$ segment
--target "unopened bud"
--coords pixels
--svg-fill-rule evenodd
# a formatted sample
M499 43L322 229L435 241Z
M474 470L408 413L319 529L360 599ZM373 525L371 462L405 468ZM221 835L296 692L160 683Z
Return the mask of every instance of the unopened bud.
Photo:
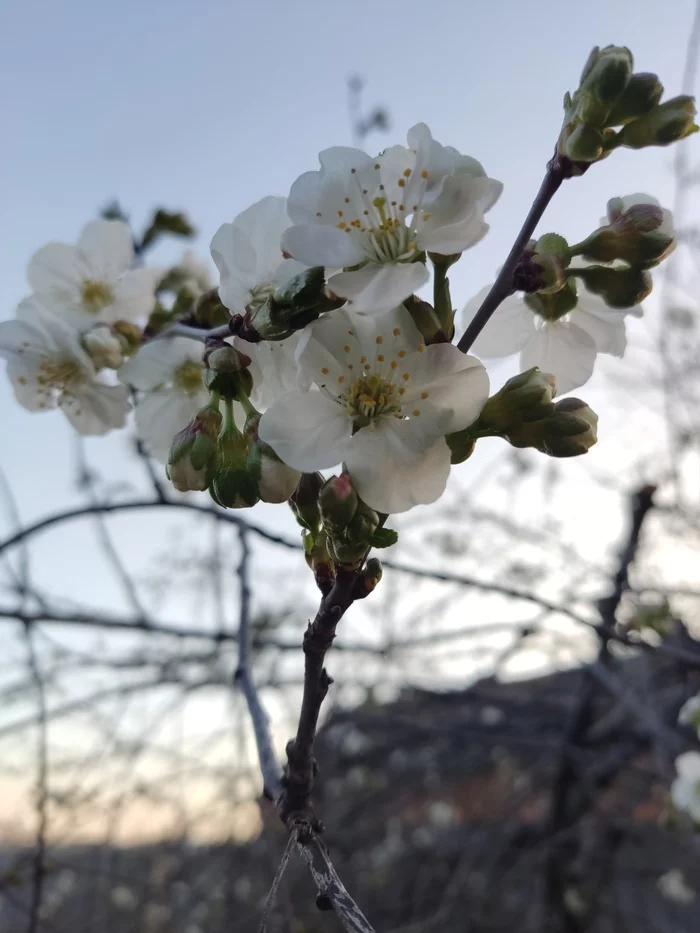
M348 474L330 477L321 489L318 500L323 524L329 531L338 532L347 528L357 512L359 500Z
M533 253L528 259L527 263L534 273L532 282L526 287L514 281L516 289L531 292L539 292L543 294L554 294L563 288L567 282L566 271L570 261L568 244L565 238L555 233L551 233L541 236L535 244Z
M378 513L359 499L357 509L352 519L345 529L344 534L349 541L359 544L366 548L370 547L371 539L375 531L379 526L379 518Z
M470 433L470 429L466 428L461 431L447 435L445 439L451 452L451 463L454 465L461 463L468 459L473 453L475 449L477 439Z
M570 312L577 306L578 298L575 281L569 278L565 286L554 293L538 292L524 295L524 302L533 312L549 322L558 320Z
M262 442L258 442L261 450L259 489L260 498L263 502L272 503L281 503L287 501L294 492L300 477L300 472L287 465L276 456L270 447Z
M578 246L576 252L591 260L606 262L621 260L631 265L649 267L657 264L672 251L675 245L675 235L671 212L662 208L654 198L646 195L635 195L622 198L615 198L608 202L608 224L600 228Z
M234 347L227 344L225 344L206 349L203 357L204 363L208 368L217 372L228 373L235 373L240 372L248 368L251 362L251 358Z
M353 596L355 600L365 598L372 593L382 579L383 571L381 563L377 558L370 558L366 563L355 582L353 589Z
M225 508L244 508L254 506L260 499L259 489L260 469L259 454L255 451L251 452L251 445L249 439L232 425L220 436L209 489L211 497L216 503Z
M168 478L179 492L204 491L209 485L217 451L217 441L222 423L222 416L217 407L207 406L198 411L190 423L174 437L170 450L166 470Z
M553 399L556 393L556 381L553 375L539 371L539 367L534 367L508 380L502 388L487 401L475 426L477 430L490 429L491 434L506 434L514 426L523 421L536 421L551 412L554 408Z
M626 309L639 304L651 293L653 285L650 274L639 267L608 267L593 265L572 269L572 274L582 279L587 289L594 294L600 295L608 306L615 309Z
M663 86L660 82L657 75L648 73L633 74L627 86L612 108L606 121L608 126L624 125L643 116L659 103L663 90Z
M118 336L121 342L123 352L125 356L130 356L140 347L143 336L143 330L132 322L124 320L120 320L111 325L112 332Z
M559 137L558 148L559 153L573 162L594 162L602 158L604 154L604 138L600 131L583 123L575 125L565 125Z
M207 389L218 392L223 398L238 399L250 396L253 388L253 376L247 368L251 361L249 357L230 345L225 345L205 350L204 359L207 367L204 372L203 380Z
M320 590L325 593L329 590L336 575L336 568L328 549L328 540L325 533L321 532L315 535L306 531L303 536L305 557L307 564L313 572L316 583Z
M551 414L536 422L530 423L523 423L505 436L514 447L532 447L548 455L560 458L576 456L586 453L597 441L597 429L598 417L588 405L579 399L568 397L556 403Z
M643 116L625 125L617 137L617 144L635 149L651 146L664 146L678 141L698 131L699 127L695 124L696 109L694 96L681 95L654 107Z
M630 50L625 47L608 46L602 49L594 50L585 66L579 90L578 114L581 120L596 126L602 127L607 126L606 119L612 106L624 92L631 80L633 68L633 58Z
M437 343L450 342L450 338L439 319L438 315L432 305L416 296L412 295L404 301L404 306L408 311L427 346Z
M193 313L198 326L209 329L222 326L228 323L231 317L231 313L222 303L217 289L211 289L198 296L194 302Z
M81 341L84 348L90 357L96 369L108 368L115 369L119 368L124 361L124 350L121 338L107 325L98 325L83 335Z
M290 498L289 503L300 525L314 532L320 527L321 515L318 502L321 489L326 481L320 472L302 474Z

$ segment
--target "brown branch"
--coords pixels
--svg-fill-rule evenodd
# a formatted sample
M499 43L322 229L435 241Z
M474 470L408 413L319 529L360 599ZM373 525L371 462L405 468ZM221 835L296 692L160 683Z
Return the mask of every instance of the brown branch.
M316 768L313 749L320 710L332 680L324 666L325 657L334 640L338 623L354 600L353 592L358 572L339 569L330 591L322 597L319 609L313 621L309 623L303 638L303 649L305 658L304 687L300 714L296 735L286 746L287 762L284 779L284 792L278 804L278 813L289 829L296 824L302 824L313 829L318 826L310 802Z
M39 734L38 742L36 799L37 821L37 828L33 859L32 884L31 898L27 928L27 933L36 933L39 927L40 915L46 871L46 837L48 818L47 806L48 758L48 722L44 684L30 626L26 624L25 631L30 672L36 688L38 709L37 723Z
M547 206L565 178L570 177L564 160L556 153L547 165L547 171L529 212L495 281L476 314L465 330L457 345L462 352L467 353L499 305L514 291L513 276L518 262Z

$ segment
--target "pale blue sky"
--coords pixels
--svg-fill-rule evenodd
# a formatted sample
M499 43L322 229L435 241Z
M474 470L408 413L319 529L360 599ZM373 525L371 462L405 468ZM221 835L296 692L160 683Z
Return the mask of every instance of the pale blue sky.
M315 168L318 149L350 142L346 100L346 77L357 72L366 78L365 104L386 104L392 116L392 130L368 140L373 150L405 139L406 129L419 120L427 121L437 139L481 159L490 175L505 181L504 196L489 216L493 229L484 242L466 255L453 276L453 296L460 304L487 282L500 263L536 190L560 126L562 93L573 88L592 45L626 44L633 48L637 69L658 71L669 95L678 94L693 0L674 0L663 9L650 0L589 0L584 4L505 0L477 3L358 0L354 3L301 0L295 3L161 0L120 2L24 0L5 7L0 24L0 75L3 85L0 224L0 319L13 316L15 303L26 293L25 264L34 250L50 239L74 241L82 225L108 200L116 196L139 225L154 204L187 209L202 232L197 245L204 256L216 227L265 194L286 194L297 174ZM5 378L0 378L0 411L3 427L0 457L26 517L40 515L75 497L69 489L71 436L60 414L32 416L17 407ZM578 239L592 229L610 197L646 189L669 203L671 151L621 152L562 189L542 226ZM114 480L133 474L133 466L124 466L124 436L89 441L89 451Z

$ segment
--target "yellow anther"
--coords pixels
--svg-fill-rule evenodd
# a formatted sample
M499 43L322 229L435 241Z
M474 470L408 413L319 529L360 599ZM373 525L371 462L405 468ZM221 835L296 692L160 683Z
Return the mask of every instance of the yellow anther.
M385 358L383 354L378 354L376 358L378 362L384 362Z
M409 168L408 168L404 170L403 174L407 179L412 174L412 170Z
M400 327L399 329L398 327L393 329L393 335L396 336L400 336L401 332Z
M429 397L429 392L427 391L423 391L421 394L421 399L425 400L426 399Z
M402 359L403 358L406 356L406 351L404 350L400 350L397 355L398 355L398 357Z
M417 346L418 353L419 352L424 352L426 348L424 344L422 343Z
M376 344L380 345L381 344L382 344L384 339L382 335L376 337Z
M321 373L324 375L328 375L329 373L329 372L328 368L325 368L325 367L321 369Z
M423 170L421 173L421 177L426 180L429 176L429 174L427 170Z
M416 417L420 415L420 409L414 409L412 413Z

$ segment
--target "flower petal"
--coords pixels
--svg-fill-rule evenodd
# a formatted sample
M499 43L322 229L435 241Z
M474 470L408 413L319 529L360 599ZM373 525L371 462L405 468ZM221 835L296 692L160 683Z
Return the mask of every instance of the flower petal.
M46 298L54 298L58 301L68 300L80 305L80 291L82 280L90 277L90 268L79 256L74 246L61 243L49 243L35 252L30 260L27 271L28 281L33 291Z
M343 203L345 196L353 197L358 185L351 176L364 173L374 162L364 151L349 147L332 147L323 151L319 155L321 170L304 173L294 183L291 188L287 206L290 219L293 224L322 224L335 223L337 218L334 212L338 205Z
M525 304L521 296L513 295L505 299L492 316L476 339L471 349L478 357L493 358L509 356L521 350L535 332L535 316ZM488 285L469 301L462 312L462 321L464 328L469 324L479 309L492 287Z
M203 352L203 344L196 340L185 337L178 336L173 338L164 338L151 341L139 349L136 355L123 364L118 371L118 376L121 382L134 388L147 391L171 382L178 365L189 360L201 363Z
M620 358L624 355L627 343L624 311L617 311L606 307L602 309L587 309L580 301L571 316L571 320L590 335L596 346L597 352L610 354Z
M117 282L114 287L115 300L113 304L106 307L100 315L100 320L114 322L121 320L135 320L148 317L154 309L155 303L155 288L162 275L162 270L155 267L147 267L127 271Z
M163 389L148 393L136 404L135 413L138 436L146 442L151 454L159 461L165 463L175 434L185 428L196 412L208 402L208 393L202 392L191 395L170 389Z
M212 258L218 269L220 277L219 295L223 304L233 313L243 314L249 300L250 290L255 284L256 257L252 246L245 232L232 223L225 223L220 226L211 241L210 250Z
M354 434L346 459L346 464L358 494L371 508L390 514L405 512L416 505L434 502L444 491L450 469L450 452L444 438L440 438L417 456L412 452L410 433L414 428L409 421L387 421L380 422L376 431L364 429Z
M474 357L464 354L451 344L444 343L428 346L424 352L411 354L403 360L410 375L404 398L404 408L422 408L424 398L442 415L441 426L444 434L460 430L476 420L488 398L489 388L488 374L480 361Z
M339 296L351 300L352 310L358 313L378 313L392 309L423 286L429 279L430 275L424 263L415 261L414 263L391 263L381 264L369 263L358 270L336 274L328 280L328 288Z
M305 472L334 467L344 459L353 424L342 407L319 391L311 390L307 392L297 391L285 395L263 414L259 426L259 437L272 448L280 459L292 467Z
M77 244L77 252L90 268L90 277L100 281L112 282L132 266L134 255L132 234L128 225L122 221L99 219L90 222L83 228Z
M79 434L87 436L102 436L110 430L122 427L125 423L130 406L128 390L123 386L110 386L95 381L87 384L73 396L62 395L58 405L64 412L70 422Z
M579 327L571 323L558 321L545 323L530 339L521 354L520 361L523 371L537 365L543 372L554 374L557 382L557 393L561 395L585 384L592 375L596 356L596 346L591 336Z
M286 229L281 241L282 249L297 261L309 266L325 266L333 269L355 265L366 258L362 250L351 235L329 224L321 225L303 224Z

